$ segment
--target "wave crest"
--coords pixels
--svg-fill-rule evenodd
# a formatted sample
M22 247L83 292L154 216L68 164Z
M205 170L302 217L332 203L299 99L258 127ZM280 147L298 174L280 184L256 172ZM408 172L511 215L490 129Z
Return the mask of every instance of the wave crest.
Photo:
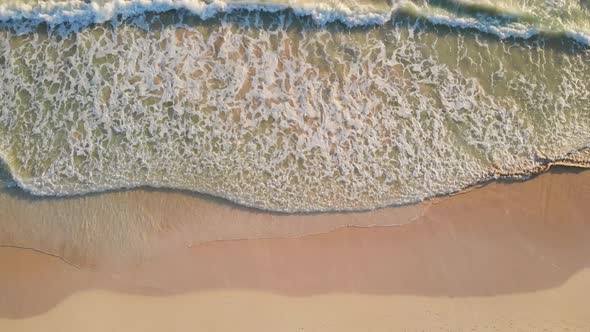
M409 15L423 19L433 24L462 29L474 29L497 36L501 39L514 38L526 39L540 34L553 35L569 38L586 45L590 45L590 20L579 19L590 15L587 7L559 9L543 7L531 7L519 12L511 8L504 8L500 5L506 1L498 1L496 5L482 5L483 0L429 0L425 1L391 0L338 1L334 0L321 2L305 0L276 0L270 1L218 0L143 0L77 1L77 0L33 2L11 1L0 4L0 22L7 24L14 23L12 28L27 33L30 28L40 24L47 24L51 26L67 25L69 31L76 31L92 24L99 24L118 18L123 19L148 13L159 13L175 10L185 10L206 20L220 14L238 11L254 11L275 12L290 10L297 15L309 17L318 25L339 22L349 27L371 25L382 25L394 19L396 14Z

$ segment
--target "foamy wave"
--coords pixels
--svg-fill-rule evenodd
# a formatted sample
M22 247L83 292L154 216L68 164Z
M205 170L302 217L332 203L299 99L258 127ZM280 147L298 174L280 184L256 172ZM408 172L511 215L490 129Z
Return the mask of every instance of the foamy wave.
M390 20L393 11L362 10L340 3L297 3L290 1L286 3L266 3L228 2L217 0L209 1L189 0L115 0L104 3L75 1L58 2L53 0L33 5L21 3L7 4L0 4L0 21L28 20L36 22L45 22L52 25L67 23L77 26L84 26L96 23L102 23L119 16L126 18L149 12L159 13L174 10L184 9L204 19L209 19L220 13L229 13L238 10L276 12L288 9L292 9L297 15L311 17L318 25L338 21L350 26L378 24L382 24Z
M541 33L541 30L534 28L528 28L522 27L520 28L499 26L486 22L472 18L462 18L433 15L426 15L422 17L434 24L447 26L455 28L468 29L472 29L482 31L482 32L495 35L501 39L515 38L528 39Z
M512 38L519 39L528 39L532 37L544 34L561 34L566 37L576 41L581 44L586 45L590 45L590 35L580 32L571 30L558 32L554 31L546 31L539 28L530 28L520 24L517 26L508 26L496 25L492 23L472 18L461 18L438 15L422 15L421 17L433 24L438 25L442 25L454 28L465 29L471 29L476 30L499 37L501 39L508 39Z
M246 15L231 15L223 20L201 24L181 15L150 15L111 27L92 26L66 38L49 32L43 39L36 33L17 37L10 31L0 29L0 153L19 187L38 195L69 195L140 186L179 188L220 196L244 205L285 212L306 211L357 210L414 202L463 189L478 182L501 176L523 176L590 143L590 94L590 49L566 52L532 43L513 43L512 47L502 47L496 39L465 38L463 33L437 34L409 21L351 31L339 25L327 30L299 24L290 12L267 16L257 12ZM149 25L160 25L150 32L144 29Z
M590 35L574 31L566 31L565 34L568 37L582 44L586 45L590 45Z
M118 17L125 19L150 12L159 13L174 10L185 10L204 19L209 19L221 13L231 13L239 10L250 11L278 12L289 9L299 16L309 17L317 24L322 25L334 22L340 22L350 27L368 25L381 25L391 21L394 14L400 12L424 19L435 25L442 25L462 29L473 29L505 39L510 38L527 39L540 34L559 34L583 44L590 45L590 34L576 29L565 29L558 31L520 23L513 23L506 25L492 17L485 15L470 17L435 14L411 1L405 0L386 1L382 7L355 1L349 3L341 1L309 2L302 0L277 0L263 3L242 1L202 0L114 0L105 2L63 1L46 1L33 4L16 1L0 5L0 23L16 22L16 29L22 29L22 22L26 21L33 25L44 23L51 25L68 24L69 28L76 30L92 24L103 23ZM501 16L512 16L511 12L501 13Z

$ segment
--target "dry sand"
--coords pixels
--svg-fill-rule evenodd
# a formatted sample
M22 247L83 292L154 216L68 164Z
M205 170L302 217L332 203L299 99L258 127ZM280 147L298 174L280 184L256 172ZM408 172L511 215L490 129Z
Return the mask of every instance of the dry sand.
M493 183L450 198L442 198L416 205L359 213L300 215L269 214L186 193L139 190L57 200L34 200L14 189L0 194L0 242L7 246L0 248L0 331L404 331L589 331L590 323L590 172L559 169L522 183Z

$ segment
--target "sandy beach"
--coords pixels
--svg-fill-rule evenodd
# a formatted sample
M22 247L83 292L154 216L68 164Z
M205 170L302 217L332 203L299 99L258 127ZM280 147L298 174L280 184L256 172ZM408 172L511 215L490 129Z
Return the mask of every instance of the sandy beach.
M263 0L112 0L56 1L0 0L0 332L134 332L191 331L206 332L575 331L590 332L590 7L587 1L495 0Z
M588 311L590 286L590 205L590 171L558 168L522 183L492 183L452 197L438 198L421 204L360 213L293 215L274 214L240 208L223 201L185 193L139 190L57 200L35 200L13 189L1 194L0 225L3 246L0 250L0 329L8 331L163 331L393 331L508 331L584 331L590 328Z

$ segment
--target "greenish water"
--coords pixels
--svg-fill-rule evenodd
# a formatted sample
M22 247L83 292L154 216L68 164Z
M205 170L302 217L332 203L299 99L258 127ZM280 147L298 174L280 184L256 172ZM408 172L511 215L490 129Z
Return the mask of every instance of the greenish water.
M562 32L510 38L464 26L433 24L442 12L486 24L493 17L505 27L516 24L554 28L522 8L520 15L510 15L514 2L490 4L439 1L412 5L421 7L419 13L399 12L387 23L353 27L338 22L319 26L313 15L301 17L294 11L265 12L243 10L205 20L184 10L135 16L69 30L63 25L42 24L20 35L10 24L0 30L0 154L19 186L36 195L69 195L140 186L179 188L221 196L249 206L286 212L370 209L386 205L413 202L453 192L494 177L526 175L588 146L590 139L590 49ZM572 9L559 20L581 32L587 23ZM387 11L381 3L370 10ZM527 6L539 5L531 0Z

